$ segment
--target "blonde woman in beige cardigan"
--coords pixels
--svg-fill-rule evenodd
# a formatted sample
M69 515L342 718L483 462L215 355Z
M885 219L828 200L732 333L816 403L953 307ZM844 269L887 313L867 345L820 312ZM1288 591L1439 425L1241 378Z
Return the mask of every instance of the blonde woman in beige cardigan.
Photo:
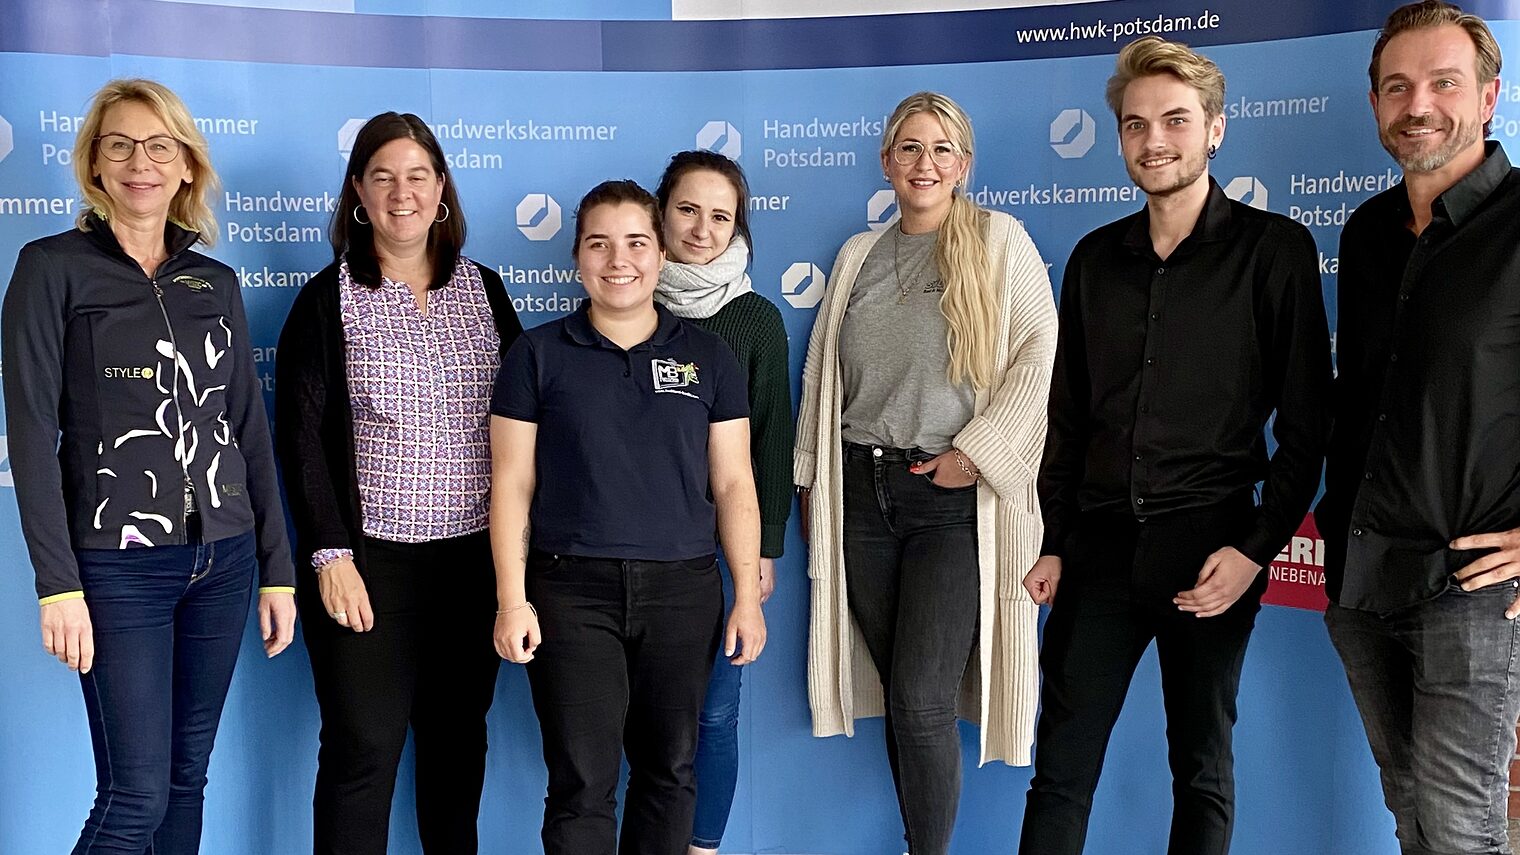
M900 219L885 231L856 234L841 250L808 346L793 479L802 490L804 531L810 534L811 601L809 687L815 735L851 734L857 716L887 715L887 751L910 849L916 855L943 855L948 849L962 782L956 714L982 724L980 759L1028 764L1038 689L1036 607L1020 582L1037 555L1042 533L1034 483L1045 436L1047 398L1056 339L1056 318L1046 266L1024 229L1009 215L981 210L961 192L972 166L973 136L966 114L943 94L919 93L898 104L886 127L880 162L898 198Z

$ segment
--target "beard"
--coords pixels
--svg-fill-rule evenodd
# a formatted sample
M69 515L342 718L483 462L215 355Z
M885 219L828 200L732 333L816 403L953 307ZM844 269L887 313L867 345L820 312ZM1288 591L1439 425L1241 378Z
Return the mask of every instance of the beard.
M1148 153L1133 161L1126 162L1126 168L1132 181L1149 196L1168 196L1193 185L1206 171L1208 159L1206 150ZM1174 153L1179 159L1168 174L1146 174L1139 166L1137 162Z
M1482 138L1482 130L1479 124L1458 119L1455 123L1442 123L1429 116L1407 116L1379 129L1379 139L1384 148L1406 173L1429 173L1443 168L1457 156ZM1402 132L1416 128L1431 128L1447 132L1446 141L1435 148L1428 148L1418 141L1407 140L1401 136Z

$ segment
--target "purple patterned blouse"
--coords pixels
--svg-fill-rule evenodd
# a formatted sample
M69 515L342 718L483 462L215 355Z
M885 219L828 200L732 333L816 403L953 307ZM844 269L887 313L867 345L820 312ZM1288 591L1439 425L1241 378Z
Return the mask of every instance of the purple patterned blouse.
M447 286L428 292L427 313L420 312L407 285L382 276L380 288L369 288L353 281L346 261L339 267L340 305L352 408L357 476L364 534L384 540L415 543L469 534L487 528L490 484L489 402L499 361L499 339L480 273L474 262L461 257Z

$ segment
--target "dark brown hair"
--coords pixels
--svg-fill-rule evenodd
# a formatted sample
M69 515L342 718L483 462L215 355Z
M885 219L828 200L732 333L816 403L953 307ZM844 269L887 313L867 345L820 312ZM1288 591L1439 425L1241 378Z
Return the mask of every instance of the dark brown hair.
M592 210L603 205L634 204L644 209L649 215L657 248L664 249L661 210L656 198L634 181L629 179L605 181L597 185L582 197L575 210L575 237L571 256L577 256L584 227L584 216Z
M452 275L466 238L466 222L454 183L449 177L445 156L433 133L419 117L410 113L386 112L373 117L361 129L355 139L343 180L339 202L334 212L329 230L335 261L346 253L350 273L355 281L370 287L379 287L381 274L375 250L372 225L356 221L354 214L361 204L355 185L363 176L369 162L380 148L397 139L411 139L427 152L433 168L443 183L441 200L449 212L444 222L435 222L429 232L427 249L434 270L430 290L446 285Z
M742 236L750 247L752 258L754 245L749 226L747 211L750 194L745 175L739 165L731 159L719 153L700 149L679 152L671 157L655 192L662 215L670 203L673 192L682 177L697 170L707 170L717 173L729 181L735 190L737 200L734 215L735 234Z

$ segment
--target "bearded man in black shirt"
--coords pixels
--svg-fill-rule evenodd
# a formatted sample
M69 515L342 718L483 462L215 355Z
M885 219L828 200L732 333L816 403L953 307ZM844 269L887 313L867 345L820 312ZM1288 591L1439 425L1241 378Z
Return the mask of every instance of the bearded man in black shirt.
M1068 261L1060 297L1060 332L1050 406L1049 435L1038 485L1047 532L1041 556L1024 581L1035 602L1054 602L1041 650L1044 684L1033 777L1020 842L1023 855L1080 853L1105 749L1137 662L1154 638L1161 670L1174 798L1169 852L1218 855L1228 852L1234 809L1232 734L1243 657L1267 581L1262 571L1301 523L1318 488L1328 424L1329 342L1315 246L1307 230L1287 218L1231 201L1208 175L1208 164L1224 138L1224 79L1216 65L1182 45L1147 36L1122 50L1108 88L1128 173L1148 198L1145 209L1084 236ZM1264 427L1275 411L1276 452L1268 456Z
M1326 493L1315 514L1326 543L1327 626L1344 664L1377 764L1403 853L1506 853L1506 800L1520 694L1520 625L1520 527L1520 177L1497 142L1484 142L1499 94L1500 50L1484 21L1446 3L1429 0L1394 10L1376 41L1370 67L1370 96L1382 144L1403 169L1404 181L1360 205L1343 230L1340 259L1337 409L1327 468Z

